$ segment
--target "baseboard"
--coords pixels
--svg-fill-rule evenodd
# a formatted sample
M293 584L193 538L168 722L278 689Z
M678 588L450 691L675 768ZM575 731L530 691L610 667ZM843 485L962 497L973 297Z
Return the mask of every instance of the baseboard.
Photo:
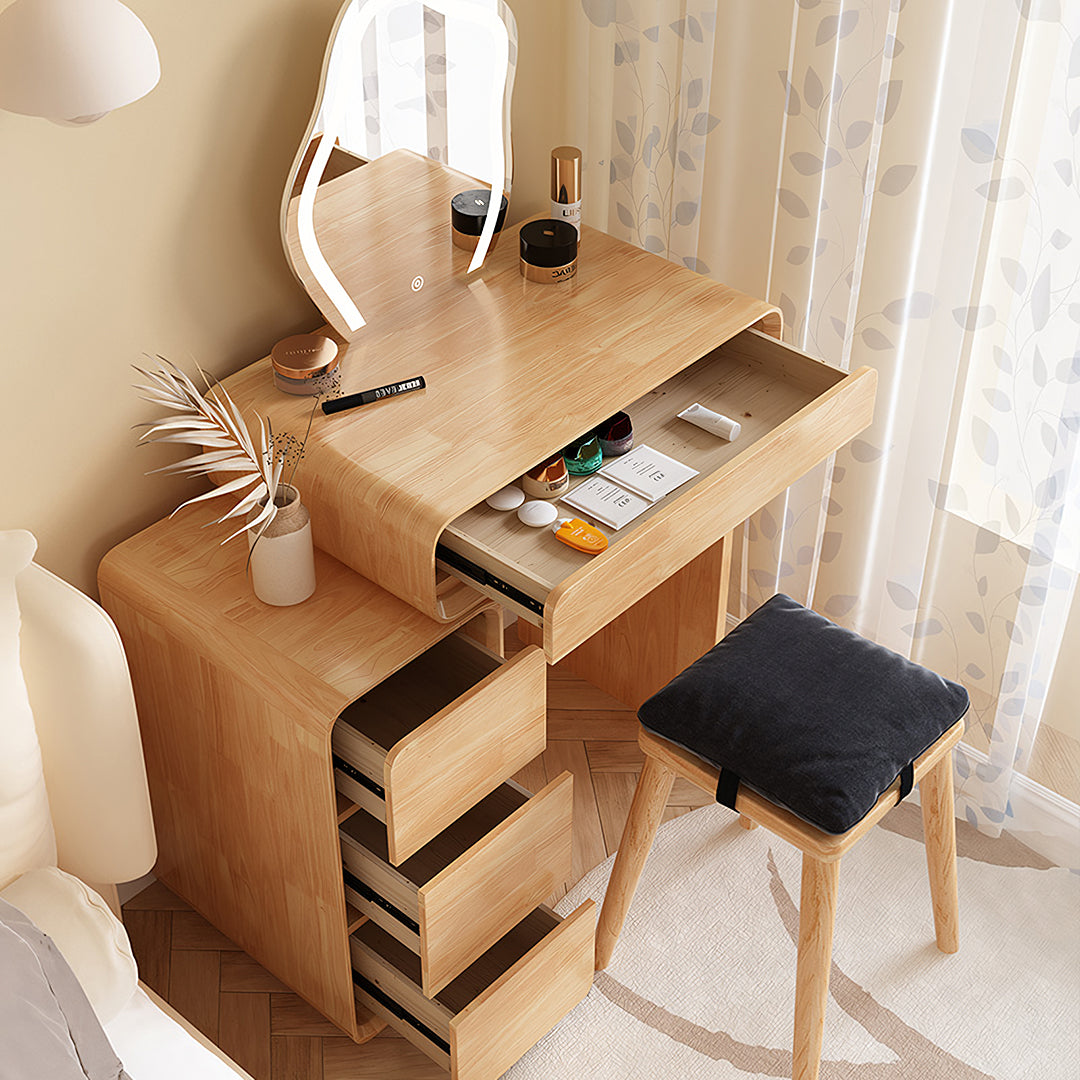
M1006 823L1007 831L1022 842L1058 865L1080 872L1080 806L1022 774L1013 775L1009 797L1011 814ZM986 764L990 761L986 754L962 743L963 749L973 762Z

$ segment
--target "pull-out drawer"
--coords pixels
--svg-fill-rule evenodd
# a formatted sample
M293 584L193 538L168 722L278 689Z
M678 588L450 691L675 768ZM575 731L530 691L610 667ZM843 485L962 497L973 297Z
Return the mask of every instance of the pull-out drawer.
M468 638L452 634L348 706L336 722L332 734L336 786L340 792L385 824L389 861L397 866L545 749L546 736L545 656L534 645L507 662Z
M814 359L761 332L746 329L625 408L633 420L635 443L648 445L696 469L699 474L617 532L593 520L610 539L607 551L592 557L558 542L547 529L536 530L520 523L515 514L495 511L482 502L457 518L440 534L436 564L544 630L544 650L551 663L559 660L712 545L761 506L867 426L872 419L876 374L868 367L849 374ZM743 431L729 443L678 418L676 414L697 401L740 422ZM557 502L566 515L588 516Z
M543 900L569 875L571 868L573 777L565 772L532 798L515 783L503 784L398 867L389 864L385 830L378 821L361 809L345 820L339 827L348 901L418 956L418 979L427 995L436 994Z
M595 904L588 900L564 920L543 906L535 909L432 1000L421 990L418 958L374 923L366 923L351 936L350 943L357 999L450 1072L454 1080L495 1080L588 993L593 976Z

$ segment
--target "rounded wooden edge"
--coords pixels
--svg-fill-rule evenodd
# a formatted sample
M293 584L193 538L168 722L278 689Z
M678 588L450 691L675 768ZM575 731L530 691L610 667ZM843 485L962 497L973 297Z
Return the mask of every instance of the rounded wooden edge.
M386 1021L372 1012L365 1004L357 1000L355 1004L356 1010L356 1031L355 1042L362 1044L377 1036L387 1025Z

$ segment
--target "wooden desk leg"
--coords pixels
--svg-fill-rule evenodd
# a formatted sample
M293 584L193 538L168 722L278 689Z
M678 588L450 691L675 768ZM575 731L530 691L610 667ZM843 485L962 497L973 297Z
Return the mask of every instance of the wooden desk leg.
M612 870L597 927L596 956L596 970L603 970L609 963L658 827L676 775L647 754L636 789L631 808Z
M460 633L477 642L498 656L505 657L505 650L503 612L501 608L492 607L483 611L468 622L461 628Z
M726 615L732 544L729 533L581 645L560 663L567 668L634 709L716 644L726 632Z

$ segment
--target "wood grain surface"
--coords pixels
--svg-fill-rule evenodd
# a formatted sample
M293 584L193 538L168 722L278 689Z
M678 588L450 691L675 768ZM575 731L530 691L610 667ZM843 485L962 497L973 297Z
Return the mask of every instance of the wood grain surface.
M159 850L156 876L189 901L220 930L352 1036L358 1032L346 936L347 925L330 754L331 728L345 705L444 637L455 625L434 622L320 552L316 552L317 588L310 600L289 608L273 608L256 601L244 572L245 550L241 542L220 547L225 528L208 527L214 511L197 505L140 533L105 556L99 574L102 602L116 623L127 651L139 713ZM181 978L195 986L201 972L184 959Z
M441 246L445 259L417 293L379 318L378 311L344 348L341 387L346 394L424 374L428 388L333 416L315 415L300 480L311 515L316 545L433 617L442 614L435 590L435 544L447 525L488 495L745 328L757 324L779 333L777 309L602 233L587 228L577 277L556 285L529 284L519 275L516 236L505 236L482 269L466 277L468 254L452 246L446 208L459 180L432 162L398 151L325 184L343 226L339 241L351 251L358 245L347 227L351 215L365 213L373 201L412 190L417 227ZM276 391L266 358L224 381L240 408L270 417L275 431L304 432L312 403ZM372 234L368 247L379 252L379 276L395 282L414 277L409 248ZM323 251L334 262L334 239L326 237Z

